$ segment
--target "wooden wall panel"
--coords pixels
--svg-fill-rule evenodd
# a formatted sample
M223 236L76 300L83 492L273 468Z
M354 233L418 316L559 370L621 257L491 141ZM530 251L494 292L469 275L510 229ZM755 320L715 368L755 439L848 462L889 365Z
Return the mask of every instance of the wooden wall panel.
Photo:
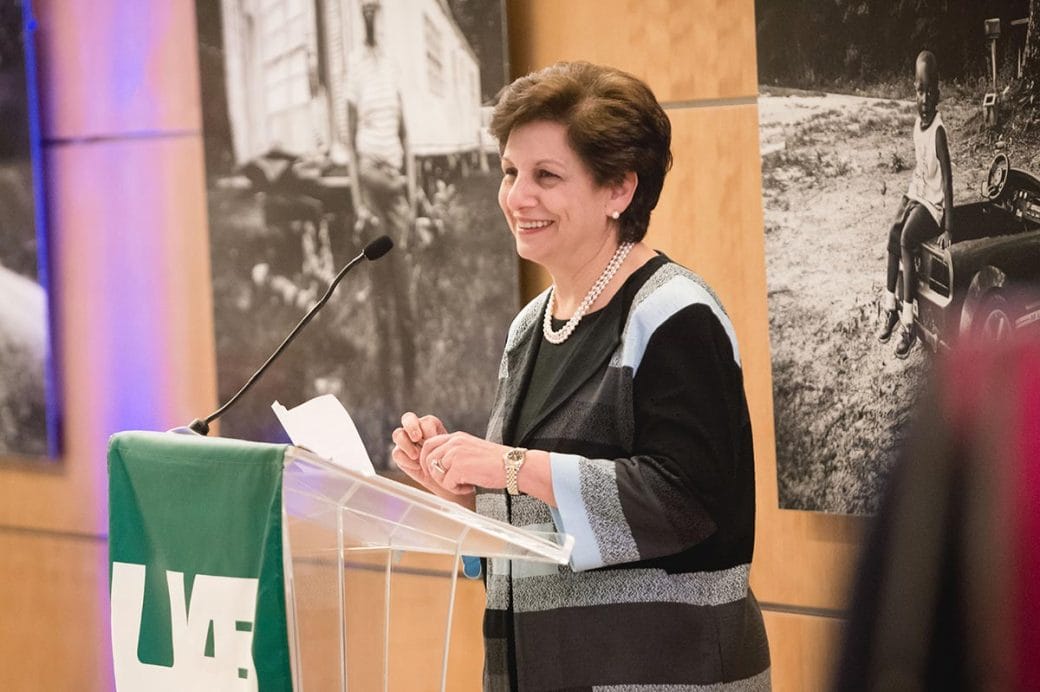
M630 72L649 82L661 102L668 102L755 95L756 89L755 30L752 0L508 0L511 66L515 77L560 60L583 60L612 65Z
M215 373L193 1L39 0L33 3L38 22L37 43L51 268L52 312L62 425L61 456L50 463L0 457L0 671L4 690L104 690L112 688L108 627L107 498L106 448L108 435L122 427L165 428L209 411L215 403Z
M211 302L202 169L198 83L193 1L147 2L40 0L33 3L38 22L39 87L44 133L44 165L51 261L51 294L59 400L63 426L60 459L45 463L0 457L0 526L32 527L99 534L105 532L105 449L117 409L121 420L155 427L209 410L215 399ZM143 353L141 339L126 338L133 320L147 320L154 328L150 353Z
M37 0L33 4L38 20L38 46L44 138L118 137L130 133L153 135L174 130L196 131L202 126L199 99L194 0L146 0L131 2L116 0Z
M111 663L108 655L107 564L107 545L99 540L0 529L0 624L0 687L6 690L110 690Z
M766 612L764 616L771 649L773 689L777 692L824 692L831 689L831 682L841 643L844 621L833 618L774 612Z
M400 556L391 583L391 609L389 659L389 690L433 692L439 688L443 638L445 633L452 556L436 556L413 553ZM352 553L345 576L348 688L364 690L380 689L383 671L384 583L384 553ZM294 575L296 589L307 589L308 597L300 598L299 626L301 631L304 687L321 691L339 688L339 628L336 560L319 557L300 561ZM484 591L482 582L459 577L457 586L448 669L447 690L480 690L483 662L482 625Z
M111 689L110 635L108 625L108 549L104 540L35 531L0 529L0 614L0 687L5 690L79 690L86 692ZM445 560L423 555L408 556L407 568L413 572L395 579L393 596L394 620L391 627L392 690L438 690L439 680L426 666L440 667L439 654L422 655L443 637L445 603L431 603L430 593L443 591ZM453 621L448 690L477 690L481 689L483 588L481 582L460 578ZM371 631L377 631L379 599L367 603L363 600L349 601L360 609L359 619L372 621ZM311 689L329 689L320 679L310 679ZM358 657L353 662L361 668L371 662ZM335 649L319 653L335 661ZM369 577L379 581L382 575L372 572ZM335 607L335 592L329 602ZM370 591L381 596L381 588Z
M211 297L200 143L196 137L101 142L91 145L51 147L46 158L56 298L55 312L60 359L61 403L65 417L62 459L52 463L6 464L0 467L0 526L22 526L103 534L107 532L107 476L105 458L108 437L119 428L168 429L210 411L216 399Z

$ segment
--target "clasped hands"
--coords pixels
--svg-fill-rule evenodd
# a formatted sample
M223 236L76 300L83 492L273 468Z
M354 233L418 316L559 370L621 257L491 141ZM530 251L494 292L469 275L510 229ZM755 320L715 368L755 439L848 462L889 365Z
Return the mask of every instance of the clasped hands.
M392 451L392 458L399 468L434 494L456 500L474 493L476 487L500 489L505 487L505 474L502 457L509 448L463 432L449 433L437 417L430 415L420 417L409 411L402 416L402 425L393 431L392 438L395 445Z

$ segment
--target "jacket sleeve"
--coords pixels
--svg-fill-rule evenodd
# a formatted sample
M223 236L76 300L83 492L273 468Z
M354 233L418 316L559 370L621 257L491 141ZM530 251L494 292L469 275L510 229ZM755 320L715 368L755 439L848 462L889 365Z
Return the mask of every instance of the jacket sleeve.
M581 570L672 555L692 547L711 537L719 528L721 514L732 510L732 497L753 498L753 454L751 450L749 422L741 372L732 326L718 307L710 303L693 303L674 312L641 341L643 351L631 361L634 429L632 456L623 459L591 459L576 455L551 453L553 484L557 505L554 515L558 528L576 537L572 568ZM750 483L752 487L739 492L740 483Z

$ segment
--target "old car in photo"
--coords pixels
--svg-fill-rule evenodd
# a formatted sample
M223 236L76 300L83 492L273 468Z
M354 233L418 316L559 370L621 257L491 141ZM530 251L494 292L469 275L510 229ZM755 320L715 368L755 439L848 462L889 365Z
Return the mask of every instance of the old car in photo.
M1006 154L998 154L993 161L982 187L982 201L955 206L951 239L936 238L922 245L919 261L916 322L923 342L934 351L947 349L962 335L994 340L1006 339L1019 330L1037 327L1040 316L1040 301L1036 289L1040 275L1040 179L1031 173L1012 167Z

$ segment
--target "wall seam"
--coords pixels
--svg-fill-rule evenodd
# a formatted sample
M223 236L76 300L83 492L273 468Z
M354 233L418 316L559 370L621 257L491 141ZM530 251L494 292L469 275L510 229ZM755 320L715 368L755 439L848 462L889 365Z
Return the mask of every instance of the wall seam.
M54 529L38 528L0 524L0 534L14 534L26 536L102 543L107 542L108 538L107 534L101 534Z
M848 620L848 612L836 609L819 607L803 606L763 601L759 601L760 608L764 611L787 614L842 620Z
M709 108L738 106L749 105L757 105L757 96L753 95L745 96L705 98L661 102L661 106L666 110L700 109Z
M91 135L68 137L57 137L43 138L41 144L47 147L59 147L116 143L143 140L147 141L155 140L199 138L203 133L201 129L195 130L183 129L181 130L142 130L123 133L102 133Z

